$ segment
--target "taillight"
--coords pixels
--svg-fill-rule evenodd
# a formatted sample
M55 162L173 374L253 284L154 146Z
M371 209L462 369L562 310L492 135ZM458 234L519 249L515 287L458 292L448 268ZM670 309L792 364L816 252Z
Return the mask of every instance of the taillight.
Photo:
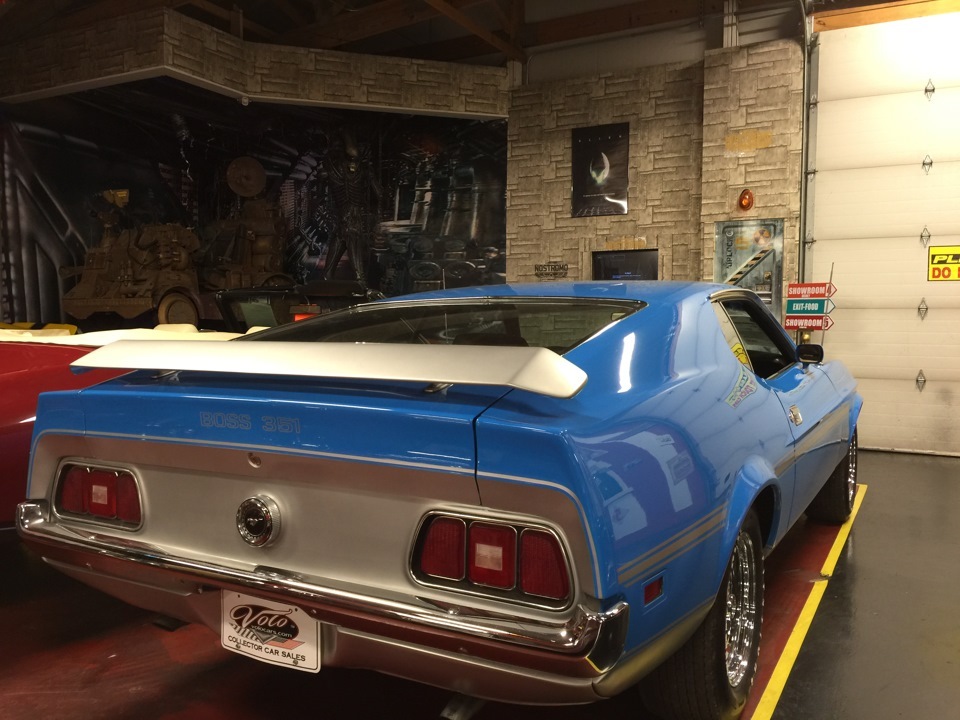
M61 474L59 493L59 509L68 513L81 514L85 512L84 504L83 481L87 471L83 468L72 466Z
M428 519L422 527L413 560L413 576L426 583L540 604L544 601L551 606L561 606L570 595L571 581L565 554L557 536L547 530L520 525L457 517L436 515Z
M465 555L464 546L466 527L464 521L458 518L436 518L427 528L420 556L420 564L422 572L433 577L455 580L462 580L464 576Z
M557 599L567 597L569 590L569 578L566 571L566 563L558 539L553 535L544 531L528 529L521 534L520 589L527 594Z
M141 523L141 507L139 493L135 478L127 471L70 464L64 466L61 470L57 494L57 510L62 513L95 520L110 521L119 525L136 526Z
M514 588L516 573L516 531L512 526L487 524L475 522L470 525L468 552L469 556L468 573L470 581L476 584L505 589Z
M128 473L122 473L118 476L117 487L117 499L116 504L117 518L121 521L138 525L141 521L141 507L138 489L133 476Z

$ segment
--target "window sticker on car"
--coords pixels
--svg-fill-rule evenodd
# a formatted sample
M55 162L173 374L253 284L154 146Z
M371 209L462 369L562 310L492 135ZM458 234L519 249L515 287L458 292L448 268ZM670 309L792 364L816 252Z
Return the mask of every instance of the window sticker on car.
M320 668L320 631L319 622L297 607L265 600L234 592L222 591L221 639L223 648L272 664L285 666L308 672L318 672Z
M733 388L724 401L733 408L737 408L746 398L757 390L757 384L756 380L753 376L745 367L740 366L738 377Z
M750 366L750 361L748 356L743 346L738 342L731 347L732 351L736 357L743 365Z

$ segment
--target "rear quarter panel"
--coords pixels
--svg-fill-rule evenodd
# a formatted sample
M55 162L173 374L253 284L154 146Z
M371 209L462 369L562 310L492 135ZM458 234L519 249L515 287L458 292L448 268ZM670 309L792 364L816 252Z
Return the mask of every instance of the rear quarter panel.
M579 516L574 525L565 520L564 530L574 547L578 533L586 538L583 552L574 551L581 591L610 603L622 598L628 600L631 609L628 651L645 645L670 628L703 612L715 598L732 545L733 534L753 497L776 478L777 467L789 462L790 450L782 409L773 394L764 394L754 380L747 379L720 334L712 308L705 296L645 309L565 356L587 371L590 380L580 394L569 400L553 400L513 391L482 416L478 424L478 483L485 506L516 502L529 486L552 489L557 498L554 507L540 506L542 511L576 507ZM663 595L645 604L644 585L662 576L664 583ZM591 562L588 572L580 566L583 556Z

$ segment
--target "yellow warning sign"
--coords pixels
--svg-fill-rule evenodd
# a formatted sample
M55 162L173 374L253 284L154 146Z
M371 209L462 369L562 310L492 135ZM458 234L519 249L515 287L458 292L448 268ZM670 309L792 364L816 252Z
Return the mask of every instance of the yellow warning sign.
M929 248L928 275L928 281L960 281L960 246L939 246Z

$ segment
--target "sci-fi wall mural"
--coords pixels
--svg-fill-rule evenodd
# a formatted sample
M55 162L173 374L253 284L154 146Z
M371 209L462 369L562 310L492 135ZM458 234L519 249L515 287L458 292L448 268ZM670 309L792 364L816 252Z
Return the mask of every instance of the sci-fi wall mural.
M506 125L504 120L483 121L255 103L247 104L166 78L159 78L0 108L0 140L3 146L3 238L2 321L58 321L114 314L117 322L164 321L203 321L217 316L213 292L241 287L296 285L338 287L355 297L391 296L435 288L504 282L505 275L505 211Z

